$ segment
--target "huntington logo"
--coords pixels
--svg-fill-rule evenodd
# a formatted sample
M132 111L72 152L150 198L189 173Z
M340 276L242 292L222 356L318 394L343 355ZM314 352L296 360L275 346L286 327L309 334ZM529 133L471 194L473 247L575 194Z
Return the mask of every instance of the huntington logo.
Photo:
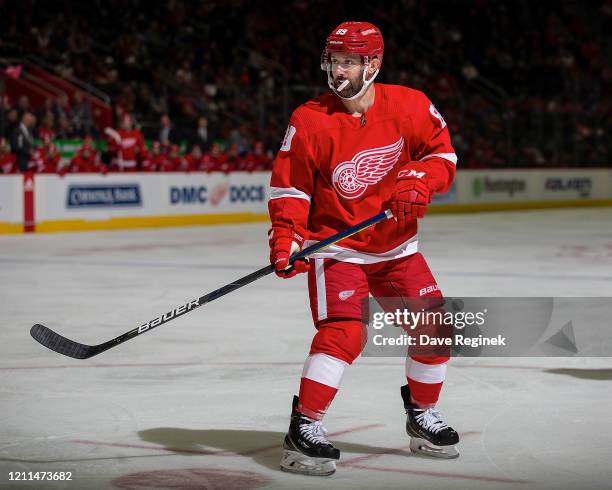
M142 200L140 192L140 188L138 184L110 184L106 185L70 185L67 192L66 205L67 208L89 207L119 207L142 206Z
M525 179L517 179L513 178L509 179L501 178L492 179L487 176L483 177L485 178L479 177L474 178L472 185L472 189L474 197L479 197L486 193L502 193L507 194L511 197L518 193L525 192L527 185Z

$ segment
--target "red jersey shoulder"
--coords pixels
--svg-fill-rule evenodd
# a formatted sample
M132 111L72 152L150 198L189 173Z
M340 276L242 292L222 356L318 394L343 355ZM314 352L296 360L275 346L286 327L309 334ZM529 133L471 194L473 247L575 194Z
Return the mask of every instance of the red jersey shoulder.
M422 91L405 86L400 85L382 84L377 84L376 87L382 88L383 93L388 102L388 106L402 111L417 112L424 109L428 109L430 102L427 96Z
M435 126L444 129L447 124L442 116L431 101L424 92L404 86L396 85L383 85L388 107L398 110L403 115L407 115L415 125L429 124L424 121L429 121Z
M305 130L309 132L313 132L331 127L336 124L331 116L339 111L339 102L337 97L333 94L329 92L321 95L299 106L293 113L290 120L299 125Z

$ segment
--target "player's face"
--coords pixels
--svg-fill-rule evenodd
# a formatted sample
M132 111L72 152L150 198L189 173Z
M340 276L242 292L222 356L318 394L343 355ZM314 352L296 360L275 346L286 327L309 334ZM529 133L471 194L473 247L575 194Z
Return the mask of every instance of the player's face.
M345 97L350 97L358 92L361 88L362 82L362 75L364 67L361 56L353 54L343 53L332 53L330 57L331 61L331 68L334 86L337 90L348 80L349 83L345 85L343 89L338 92Z

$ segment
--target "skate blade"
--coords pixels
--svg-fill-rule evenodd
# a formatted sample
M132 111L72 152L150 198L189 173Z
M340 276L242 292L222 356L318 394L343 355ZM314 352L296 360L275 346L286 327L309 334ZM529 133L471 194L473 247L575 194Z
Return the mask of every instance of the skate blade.
M329 476L336 472L336 465L335 460L323 458L317 458L309 457L297 451L283 450L283 452L280 464L280 469L283 471L300 474L314 476Z
M453 459L459 457L459 453L454 445L446 446L437 446L424 439L420 438L411 437L410 448L412 452L436 458L447 459Z

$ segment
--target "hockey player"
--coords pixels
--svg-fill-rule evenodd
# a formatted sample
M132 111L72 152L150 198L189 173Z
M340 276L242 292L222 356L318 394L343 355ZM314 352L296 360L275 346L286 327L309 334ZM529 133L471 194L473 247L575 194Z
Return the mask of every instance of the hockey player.
M17 173L16 160L15 155L10 152L10 147L6 139L0 136L0 173L9 174L13 173Z
M121 127L117 130L110 128L105 128L105 133L109 139L109 151L116 156L113 162L113 168L120 171L131 170L136 170L141 157L145 152L144 138L140 130L134 128L132 116L125 112L121 117Z
M153 141L150 151L146 151L142 163L142 171L149 172L154 172L163 171L166 165L168 158L166 153L162 151L162 147L160 141Z
M240 170L249 172L270 170L272 161L265 149L263 141L256 141L251 152L247 153L244 158Z
M269 210L272 226L269 233L270 259L280 277L289 278L307 271L312 317L317 330L303 369L298 396L294 397L289 430L284 440L281 470L311 475L331 475L341 454L328 440L321 421L340 385L345 368L353 362L363 349L361 301L370 293L375 297L419 297L419 291L429 291L423 296L442 297L423 256L417 250L417 219L422 218L433 194L447 192L455 175L456 158L444 119L423 93L406 87L373 83L382 65L384 47L382 35L378 27L366 22L343 22L328 36L321 60L331 91L298 107L293 113L272 171ZM412 356L406 359L406 384L400 390L407 416L406 427L413 451L441 458L456 457L457 434L434 408L444 381L448 357ZM389 207L397 220L388 220L311 256L310 263L298 261L288 268L289 257L301 248L335 233Z
M75 173L79 172L88 173L92 173L96 172L105 173L107 167L101 165L98 153L96 151L92 137L88 135L85 139L82 146L79 149L74 155L70 162L69 166L65 168L65 172Z
M194 145L191 150L189 154L185 156L184 160L186 168L184 169L188 172L196 171L200 169L204 164L204 156L199 145Z
M52 140L48 137L44 137L42 142L42 146L35 149L32 155L30 163L35 172L51 174L57 173L60 167L61 160L61 156Z

